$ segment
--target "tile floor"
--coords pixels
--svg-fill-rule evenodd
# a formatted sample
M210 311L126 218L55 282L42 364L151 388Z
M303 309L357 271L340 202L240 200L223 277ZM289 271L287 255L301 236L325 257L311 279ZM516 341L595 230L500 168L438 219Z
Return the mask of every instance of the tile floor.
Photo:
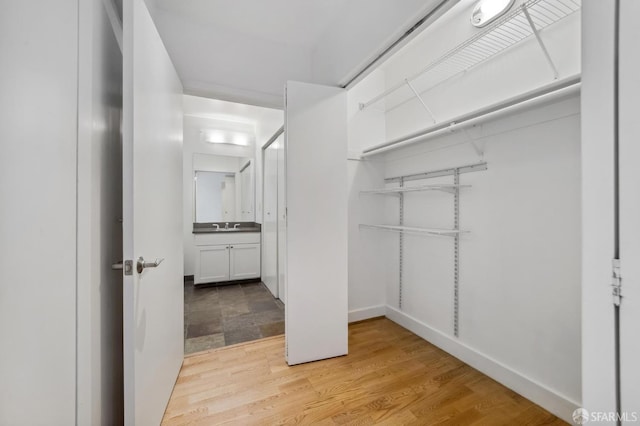
M221 286L201 287L195 287L192 281L184 283L184 293L185 353L187 354L277 335L284 334L284 306L280 300L274 298L263 283L234 284Z

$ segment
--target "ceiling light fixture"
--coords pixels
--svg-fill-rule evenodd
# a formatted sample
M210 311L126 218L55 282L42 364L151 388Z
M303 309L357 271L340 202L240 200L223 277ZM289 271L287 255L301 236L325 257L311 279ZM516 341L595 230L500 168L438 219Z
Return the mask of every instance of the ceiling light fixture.
M471 20L472 25L476 27L483 27L490 23L508 11L514 3L514 0L480 0L473 9Z
M250 146L255 139L255 135L244 132L215 130L203 130L201 133L202 140L208 143L217 144L224 144L240 146Z

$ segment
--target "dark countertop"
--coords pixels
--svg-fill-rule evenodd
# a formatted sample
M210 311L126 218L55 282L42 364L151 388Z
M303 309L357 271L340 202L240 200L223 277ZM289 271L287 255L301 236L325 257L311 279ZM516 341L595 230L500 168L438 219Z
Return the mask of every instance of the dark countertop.
M236 233L257 232L261 232L261 224L253 222L229 222L229 229L225 230L225 222L213 222L209 223L193 223L193 234L212 233ZM220 226L220 230L217 230L214 224L218 224ZM232 229L235 224L241 225L236 229Z

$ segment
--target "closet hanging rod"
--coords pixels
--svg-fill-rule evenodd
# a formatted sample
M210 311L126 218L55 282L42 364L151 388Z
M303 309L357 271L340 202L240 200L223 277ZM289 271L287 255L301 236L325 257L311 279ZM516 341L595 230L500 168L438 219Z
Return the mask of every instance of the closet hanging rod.
M449 133L520 111L574 95L580 91L580 75L558 81L540 88L503 101L454 118L393 140L376 145L363 151L362 157L366 157L379 154L445 134Z

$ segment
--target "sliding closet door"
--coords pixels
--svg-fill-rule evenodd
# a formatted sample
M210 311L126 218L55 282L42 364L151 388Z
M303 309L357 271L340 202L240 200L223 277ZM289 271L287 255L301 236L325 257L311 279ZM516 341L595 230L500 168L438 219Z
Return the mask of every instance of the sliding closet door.
M284 303L286 303L286 294L285 290L286 284L286 216L285 167L284 134L281 134L273 144L277 150L277 189L278 193L277 208L278 215L277 224L278 233L277 236L278 253L282 253L278 257L278 297Z
M278 184L277 179L277 154L274 144L263 150L263 207L262 242L262 279L266 286L274 297L278 297L278 273L277 268L278 264L277 223Z
M640 320L640 170L638 163L640 156L640 123L637 117L640 106L640 81L637 76L640 65L640 51L637 46L640 34L637 18L640 14L640 2L636 0L622 0L620 12L620 40L619 105L620 119L619 123L620 219L620 250L622 285L622 297L620 309L620 369L621 391L621 410L627 421L622 422L630 424L640 421L640 340L638 336L638 327Z
M347 157L346 94L342 89L288 81L286 88L285 122L287 231L286 288L286 323L287 361L291 365L343 355L347 353L348 342L347 287Z

